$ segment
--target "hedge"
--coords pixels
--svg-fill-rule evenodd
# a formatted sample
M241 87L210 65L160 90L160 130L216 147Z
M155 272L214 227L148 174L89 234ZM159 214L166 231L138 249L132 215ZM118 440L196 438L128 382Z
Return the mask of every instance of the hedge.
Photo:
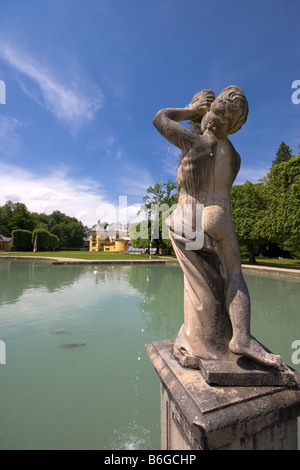
M59 239L56 235L52 234L46 230L44 229L35 229L32 234L32 244L34 247L35 243L35 239L36 241L37 247L37 251L53 249L55 249L59 247Z
M20 229L16 229L12 231L12 247L15 249L20 249L24 251L32 250L33 246L32 241L32 232L27 230Z

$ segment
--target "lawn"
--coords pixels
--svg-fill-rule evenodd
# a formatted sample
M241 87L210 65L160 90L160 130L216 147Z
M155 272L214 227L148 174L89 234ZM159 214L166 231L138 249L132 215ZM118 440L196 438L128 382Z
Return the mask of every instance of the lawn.
M112 253L81 251L52 251L50 252L11 252L1 253L0 256L32 256L40 258L42 257L63 258L67 258L87 260L95 261L108 260L149 260L149 255L121 252ZM151 260L169 260L176 261L176 257L166 256L156 256L152 254L151 256Z
M275 258L263 258L257 257L256 260L256 265L259 266L265 266L282 268L293 269L300 269L300 260L298 259L293 259L281 258L283 259ZM244 265L250 264L248 260L249 259L242 259L242 264L246 264Z
M115 260L149 260L149 255L147 254L116 252L116 253L93 252L85 251L53 251L49 252L19 252L1 253L0 256L33 256L37 257L68 258L96 261ZM289 259L285 258L281 259L275 258L258 258L256 260L256 266L263 266L300 269L300 259ZM151 260L162 260L175 262L178 260L173 256L156 256L152 254L151 256ZM248 265L249 263L248 259L242 259L242 264Z

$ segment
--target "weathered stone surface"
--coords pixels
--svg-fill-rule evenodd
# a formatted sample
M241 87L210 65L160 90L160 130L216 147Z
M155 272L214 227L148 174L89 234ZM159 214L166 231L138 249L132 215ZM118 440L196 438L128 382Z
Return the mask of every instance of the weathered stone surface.
M294 373L297 385L294 389L279 386L273 387L253 387L210 386L203 378L199 370L183 368L173 356L173 339L149 344L145 346L147 352L160 378L162 387L162 399L161 403L162 419L162 448L178 450L223 449L297 449L297 417L300 413L300 372Z
M202 359L197 357L184 354L174 346L173 351L174 356L183 367L195 369L199 369L205 381L209 384L223 386L238 386L251 387L249 386L260 387L265 386L294 387L297 385L293 370L288 368L284 371L262 365L246 357L234 355L235 354L227 355L222 359Z
M248 113L248 102L243 92L239 87L231 86L223 90L217 98L211 90L204 90L194 96L189 106L185 108L167 108L159 111L153 121L156 128L167 140L182 150L177 174L178 200L177 207L168 220L172 245L184 274L184 322L175 341L175 353L187 367L195 367L199 365L208 378L212 375L211 368L197 359L228 361L233 353L242 356L246 356L259 363L286 373L271 374L266 383L268 386L275 376L284 384L288 374L287 369L279 357L270 353L250 335L250 297L241 269L240 251L231 216L230 189L238 173L241 159L239 155L229 140L228 135L237 132L246 121ZM188 120L201 125L201 136L183 126L178 122ZM267 370L259 376L267 378ZM243 380L254 375L243 375ZM235 374L236 377L242 378L242 373Z

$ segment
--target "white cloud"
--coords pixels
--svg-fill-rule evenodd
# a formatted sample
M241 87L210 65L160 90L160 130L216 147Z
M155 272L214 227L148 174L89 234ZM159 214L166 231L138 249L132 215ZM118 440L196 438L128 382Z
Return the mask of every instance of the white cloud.
M17 167L0 162L0 205L4 205L6 201L11 200L24 203L31 212L45 213L49 214L56 210L58 210L81 221L88 226L94 225L99 219L111 221L115 221L116 205L107 201L105 197L101 192L101 188L97 182L90 180L77 181L68 177L65 170L57 171L45 176L39 176Z
M127 198L117 201L115 204L107 200L100 185L95 181L88 179L80 181L68 177L66 169L57 170L51 174L44 176L40 176L15 166L0 162L0 206L4 205L8 200L24 203L31 212L43 213L50 214L54 211L58 210L67 215L76 218L89 227L94 226L98 220L105 221L110 223L119 222L124 223L136 222L144 217L143 215L137 216L140 207L140 203L127 205Z
M48 66L44 66L31 56L6 44L0 45L0 57L14 69L31 80L35 86L32 90L24 83L22 83L23 90L32 98L49 110L58 120L68 124L75 130L86 122L92 120L97 112L103 106L103 95L100 89L95 85L83 77L73 76L69 78L73 82L67 85L57 78L54 72Z

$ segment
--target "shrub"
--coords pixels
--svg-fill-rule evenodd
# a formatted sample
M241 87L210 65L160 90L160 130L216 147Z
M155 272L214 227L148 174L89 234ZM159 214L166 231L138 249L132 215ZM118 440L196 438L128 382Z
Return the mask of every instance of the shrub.
M59 245L59 239L56 235L52 234L46 230L44 229L35 229L32 234L32 245L34 246L36 241L36 247L37 251L48 250L52 249L55 250Z
M33 246L32 241L32 232L27 230L19 229L17 229L12 231L12 245L13 249L16 249L21 251L25 251L32 250Z

